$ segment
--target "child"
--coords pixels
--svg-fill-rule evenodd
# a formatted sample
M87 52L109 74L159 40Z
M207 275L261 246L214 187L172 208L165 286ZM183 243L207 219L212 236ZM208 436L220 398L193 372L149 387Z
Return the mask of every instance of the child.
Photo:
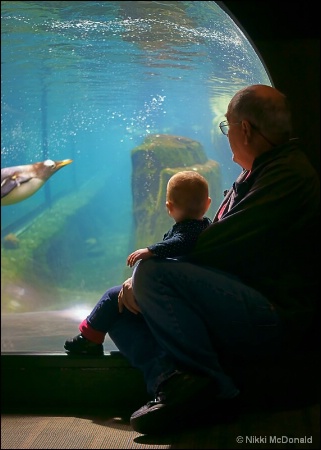
M151 257L176 258L187 254L193 247L200 233L213 222L204 215L210 207L211 201L208 184L205 178L195 171L181 171L172 176L167 184L166 205L169 215L174 219L175 223L171 229L165 234L162 241L149 246L147 248L139 249L130 254L127 259L127 265L131 267L139 260L147 259ZM103 355L103 340L120 313L118 303L118 297L111 294L114 289L109 289L102 297L89 315L79 326L81 333L65 342L64 347L67 352L71 354L96 355ZM124 309L121 313L126 313Z
M167 184L166 203L166 207L169 215L174 219L175 223L173 227L165 234L162 241L142 249L138 249L127 257L127 265L131 267L140 259L147 259L153 256L172 258L185 255L189 252L195 243L198 236L211 222L209 218L203 217L211 203L207 181L197 171L181 171L172 176Z

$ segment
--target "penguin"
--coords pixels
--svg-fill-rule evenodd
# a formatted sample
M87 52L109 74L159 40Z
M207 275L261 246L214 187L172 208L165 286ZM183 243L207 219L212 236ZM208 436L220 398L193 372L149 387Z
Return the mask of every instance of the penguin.
M1 168L1 206L5 206L14 204L24 200L31 196L42 187L49 178L61 168L71 163L74 160L68 159L58 161L54 161L49 159L42 162L37 162L33 164Z

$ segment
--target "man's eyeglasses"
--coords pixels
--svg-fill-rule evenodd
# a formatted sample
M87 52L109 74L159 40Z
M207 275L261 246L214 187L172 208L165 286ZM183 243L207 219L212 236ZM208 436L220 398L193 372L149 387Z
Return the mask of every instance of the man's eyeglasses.
M229 124L227 120L220 122L219 127L222 133L226 136L228 135L230 125L236 124L240 124L241 122L230 123ZM262 134L258 128L250 122L249 123L254 130L264 139L272 146L275 147L276 145L276 144L272 142Z
M222 133L226 136L228 135L230 125L236 124L240 124L241 122L232 123L228 123L228 121L226 120L221 122L220 121L219 127Z

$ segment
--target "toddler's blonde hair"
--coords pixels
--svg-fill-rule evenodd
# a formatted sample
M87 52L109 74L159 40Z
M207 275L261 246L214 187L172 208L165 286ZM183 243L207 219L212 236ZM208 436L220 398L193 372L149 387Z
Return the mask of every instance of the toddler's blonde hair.
M175 207L180 209L185 212L187 218L194 219L192 218L197 218L201 215L205 214L208 206L209 188L207 180L196 171L180 171L172 176L168 182L167 187L167 193L166 200L172 202Z

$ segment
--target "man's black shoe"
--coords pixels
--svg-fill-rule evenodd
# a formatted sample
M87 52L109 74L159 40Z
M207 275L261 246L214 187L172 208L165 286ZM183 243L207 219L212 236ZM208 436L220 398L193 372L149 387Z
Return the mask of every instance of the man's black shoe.
M192 418L199 415L199 408L200 400L206 393L207 389L211 383L210 378L177 372L160 386L155 399L149 402L131 415L130 419L130 423L133 429L138 432L144 434L157 434L169 431L177 430L189 423Z
M64 347L66 351L70 354L89 355L96 356L100 355L104 355L104 350L102 344L97 344L86 339L81 333L73 338L65 341Z

